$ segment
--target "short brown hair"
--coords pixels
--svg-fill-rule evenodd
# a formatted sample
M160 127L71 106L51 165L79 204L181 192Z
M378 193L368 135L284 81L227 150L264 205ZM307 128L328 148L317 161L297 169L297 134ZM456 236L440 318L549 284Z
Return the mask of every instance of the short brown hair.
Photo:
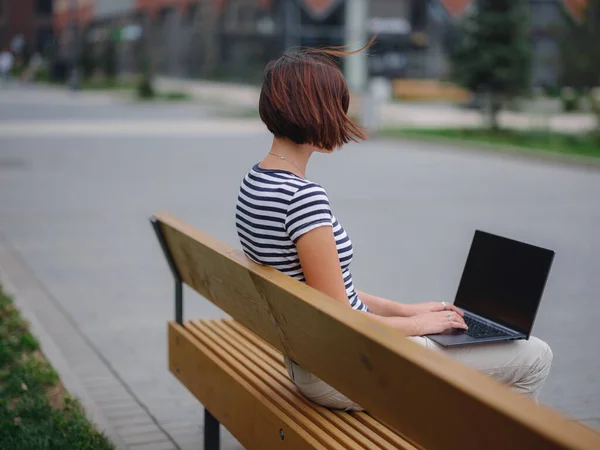
M366 136L359 126L347 116L350 100L349 90L343 75L338 67L334 58L351 53L331 48L326 49L304 49L285 52L281 57L268 63L265 70L259 105L260 117L267 127L275 136L288 139L298 144L309 144L321 149L330 151L352 141L365 140Z

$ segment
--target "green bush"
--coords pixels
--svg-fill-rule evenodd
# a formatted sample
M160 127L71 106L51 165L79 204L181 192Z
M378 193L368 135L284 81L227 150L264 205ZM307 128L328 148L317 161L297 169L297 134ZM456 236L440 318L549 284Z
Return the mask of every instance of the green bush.
M156 94L153 84L152 69L149 56L145 52L141 59L141 75L137 91L139 98L145 100L154 98Z
M49 68L45 65L41 67L34 73L34 81L37 82L43 83L47 83L51 81L51 78Z
M563 107L563 111L568 112L573 112L579 110L579 97L577 92L571 88L567 87L562 89L560 94Z
M139 98L144 99L150 99L154 98L156 94L153 87L152 83L149 77L142 76L139 83L138 88L138 94Z

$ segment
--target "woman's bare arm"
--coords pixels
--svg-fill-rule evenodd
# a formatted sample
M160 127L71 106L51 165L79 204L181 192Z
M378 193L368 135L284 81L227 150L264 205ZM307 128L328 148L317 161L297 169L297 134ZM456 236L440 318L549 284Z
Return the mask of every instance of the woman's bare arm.
M329 296L350 309L350 305L346 292L332 228L328 226L323 226L310 231L299 238L296 245L302 269L308 285ZM399 330L408 335L417 335L420 328L413 319L401 317L383 317L373 310L374 314L368 314L372 319ZM367 306L372 307L367 302Z
M389 317L408 317L412 315L408 310L407 305L399 303L361 291L356 291L363 303L365 303L372 312L380 316Z

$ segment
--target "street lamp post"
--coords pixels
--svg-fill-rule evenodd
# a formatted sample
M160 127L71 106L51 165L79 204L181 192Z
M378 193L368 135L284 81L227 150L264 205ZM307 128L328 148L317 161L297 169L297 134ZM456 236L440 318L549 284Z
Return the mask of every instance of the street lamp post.
M360 107L358 112L360 123L368 129L372 128L376 125L374 122L374 104L369 94L368 65L367 53L363 51L353 55L347 56L344 60L345 64L344 69L345 75L350 89L354 95L360 98ZM363 47L367 42L369 6L368 0L346 0L345 11L345 43L355 49Z
M360 48L366 44L366 39L368 20L368 13L369 9L367 0L346 0L345 19L345 41L347 45L352 45L353 48ZM367 54L363 52L345 57L345 75L351 90L357 93L361 94L366 90L368 74L367 61Z

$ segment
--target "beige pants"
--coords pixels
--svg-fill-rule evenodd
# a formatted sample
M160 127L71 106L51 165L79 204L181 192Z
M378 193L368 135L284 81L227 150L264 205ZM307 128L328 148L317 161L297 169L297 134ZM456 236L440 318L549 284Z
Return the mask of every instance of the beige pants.
M520 340L508 342L445 348L425 337L409 337L412 341L432 350L440 351L453 358L511 387L514 391L531 397L536 401L543 384L549 373L553 355L549 346L542 340L532 337L528 340ZM307 371L286 357L285 362L289 376L304 396L318 404L333 409L338 409L350 411L362 411L363 408L311 373Z

